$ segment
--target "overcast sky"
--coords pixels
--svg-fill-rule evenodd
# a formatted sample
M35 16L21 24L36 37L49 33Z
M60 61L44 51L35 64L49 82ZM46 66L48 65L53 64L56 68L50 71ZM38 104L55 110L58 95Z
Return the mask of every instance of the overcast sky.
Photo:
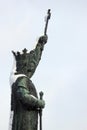
M11 93L9 81L10 71L11 73L13 62L13 57L11 52L12 50L16 51L20 51L26 47L29 50L33 49L37 42L39 36L43 35L45 22L44 23L44 18L49 8L51 9L52 14L51 18L49 22L48 31L48 42L45 46L43 53L42 58L34 75L32 78L32 80L36 87L38 92L42 90L44 93L44 99L46 103L46 106L43 112L43 130L51 130L55 129L60 130L87 130L87 35L87 1L85 0L42 0L44 1L38 0L0 0L0 60L1 58L0 65L0 70L1 74L0 83L1 83L0 88L0 130L7 130L9 125L10 103L10 99Z

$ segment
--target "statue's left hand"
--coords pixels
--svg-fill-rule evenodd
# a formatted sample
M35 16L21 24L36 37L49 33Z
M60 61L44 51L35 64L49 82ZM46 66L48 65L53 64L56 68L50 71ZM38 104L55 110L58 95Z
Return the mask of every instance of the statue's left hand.
M48 39L48 36L46 35L44 35L40 37L38 41L38 43L46 44Z

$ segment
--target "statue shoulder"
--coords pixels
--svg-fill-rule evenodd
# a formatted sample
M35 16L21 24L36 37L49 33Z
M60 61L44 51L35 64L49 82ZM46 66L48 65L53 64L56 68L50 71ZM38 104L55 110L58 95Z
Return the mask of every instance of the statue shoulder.
M27 76L23 76L18 78L17 77L16 84L18 86L25 87L26 88L28 84L29 80Z

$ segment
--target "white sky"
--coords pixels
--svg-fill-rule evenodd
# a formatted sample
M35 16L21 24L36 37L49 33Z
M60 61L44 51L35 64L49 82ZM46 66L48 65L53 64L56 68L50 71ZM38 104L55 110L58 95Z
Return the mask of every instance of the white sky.
M1 58L0 66L1 78L0 93L0 101L1 105L0 110L0 130L7 130L8 128L9 117L10 109L10 91L9 78L12 67L13 61L13 57L11 51L12 50L16 51L20 51L26 47L29 50L33 49L36 43L38 37L42 35L44 30L44 18L47 12L47 9L51 8L52 16L50 22L49 20L48 33L48 42L45 47L42 57L42 59L32 79L36 87L38 92L42 90L44 93L44 98L46 102L46 106L43 113L43 130L51 130L55 129L62 130L87 130L87 35L87 1L85 0L44 0L45 1L37 0L39 1L31 0L7 0L9 1L4 0L0 0L0 60Z

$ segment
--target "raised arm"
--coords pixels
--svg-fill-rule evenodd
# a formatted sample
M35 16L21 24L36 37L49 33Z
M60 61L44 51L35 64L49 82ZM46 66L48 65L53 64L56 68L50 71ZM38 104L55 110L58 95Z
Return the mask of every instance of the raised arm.
M40 37L36 46L34 50L30 51L29 56L30 62L29 67L30 65L30 71L28 76L30 77L28 78L31 78L36 69L37 65L38 65L41 58L43 49L44 49L44 46L47 42L47 38L48 40L47 35L45 35Z

